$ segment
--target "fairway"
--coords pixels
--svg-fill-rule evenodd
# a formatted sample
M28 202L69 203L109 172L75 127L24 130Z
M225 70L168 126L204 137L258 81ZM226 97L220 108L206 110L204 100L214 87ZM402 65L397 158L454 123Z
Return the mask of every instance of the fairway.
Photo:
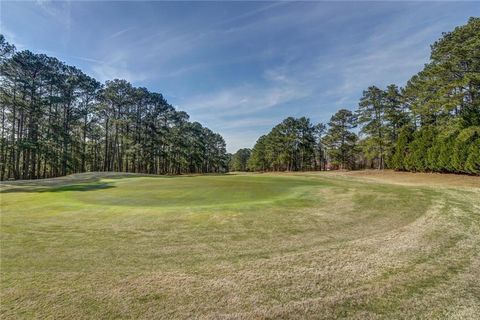
M480 184L478 177L389 173L323 173L198 175L172 177L100 173L81 174L48 180L5 182L1 185L1 319L34 318L42 319L223 318L245 319L268 318L307 318L322 319L345 318L370 319L420 318L476 319L480 313Z

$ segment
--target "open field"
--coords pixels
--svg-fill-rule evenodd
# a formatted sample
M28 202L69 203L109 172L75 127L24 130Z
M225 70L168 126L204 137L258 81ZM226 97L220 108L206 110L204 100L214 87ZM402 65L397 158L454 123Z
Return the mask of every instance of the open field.
M369 319L478 319L480 309L480 177L365 172L343 173L324 173L219 175L168 177L110 174L84 174L49 180L5 183L1 186L1 318L77 319L160 318L310 318L321 319L344 318Z

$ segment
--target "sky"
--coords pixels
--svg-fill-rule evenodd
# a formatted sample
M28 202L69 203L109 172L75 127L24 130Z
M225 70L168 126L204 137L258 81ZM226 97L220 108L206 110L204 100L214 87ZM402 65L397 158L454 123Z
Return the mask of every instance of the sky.
M0 32L19 49L27 49L37 53L45 53L77 67L102 82L113 78L126 79L133 84L160 93L175 107L188 113L192 121L197 121L225 137L228 152L235 152L238 148L252 147L259 136L268 132L275 125L288 116L308 116L314 123L327 121L340 108L355 109L364 89L372 85L384 87L392 83L402 86L428 62L431 44L444 32L466 23L469 16L480 16L480 2L367 2L363 1L351 2L231 2L59 1L42 1L12 2L0 0Z

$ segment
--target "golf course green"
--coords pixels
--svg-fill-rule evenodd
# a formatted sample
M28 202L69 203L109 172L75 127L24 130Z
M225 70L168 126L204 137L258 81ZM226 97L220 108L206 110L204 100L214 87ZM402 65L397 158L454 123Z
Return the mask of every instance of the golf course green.
M247 319L270 318L326 319L341 318L372 319L415 318L422 319L473 319L480 314L480 188L475 177L454 180L442 175L403 176L395 173L371 176L330 173L201 175L171 177L125 174L91 173L46 180L5 182L0 185L1 217L1 291L0 302L2 319L95 319L224 318Z

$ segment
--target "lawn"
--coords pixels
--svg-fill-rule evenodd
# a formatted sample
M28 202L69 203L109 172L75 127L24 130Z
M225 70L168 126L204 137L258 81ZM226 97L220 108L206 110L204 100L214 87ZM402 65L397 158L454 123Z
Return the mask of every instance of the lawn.
M478 177L384 173L330 173L269 174L240 174L166 177L119 174L82 174L42 181L9 182L1 184L1 318L73 319L166 318L277 318L438 319L477 319L480 312L480 182Z

